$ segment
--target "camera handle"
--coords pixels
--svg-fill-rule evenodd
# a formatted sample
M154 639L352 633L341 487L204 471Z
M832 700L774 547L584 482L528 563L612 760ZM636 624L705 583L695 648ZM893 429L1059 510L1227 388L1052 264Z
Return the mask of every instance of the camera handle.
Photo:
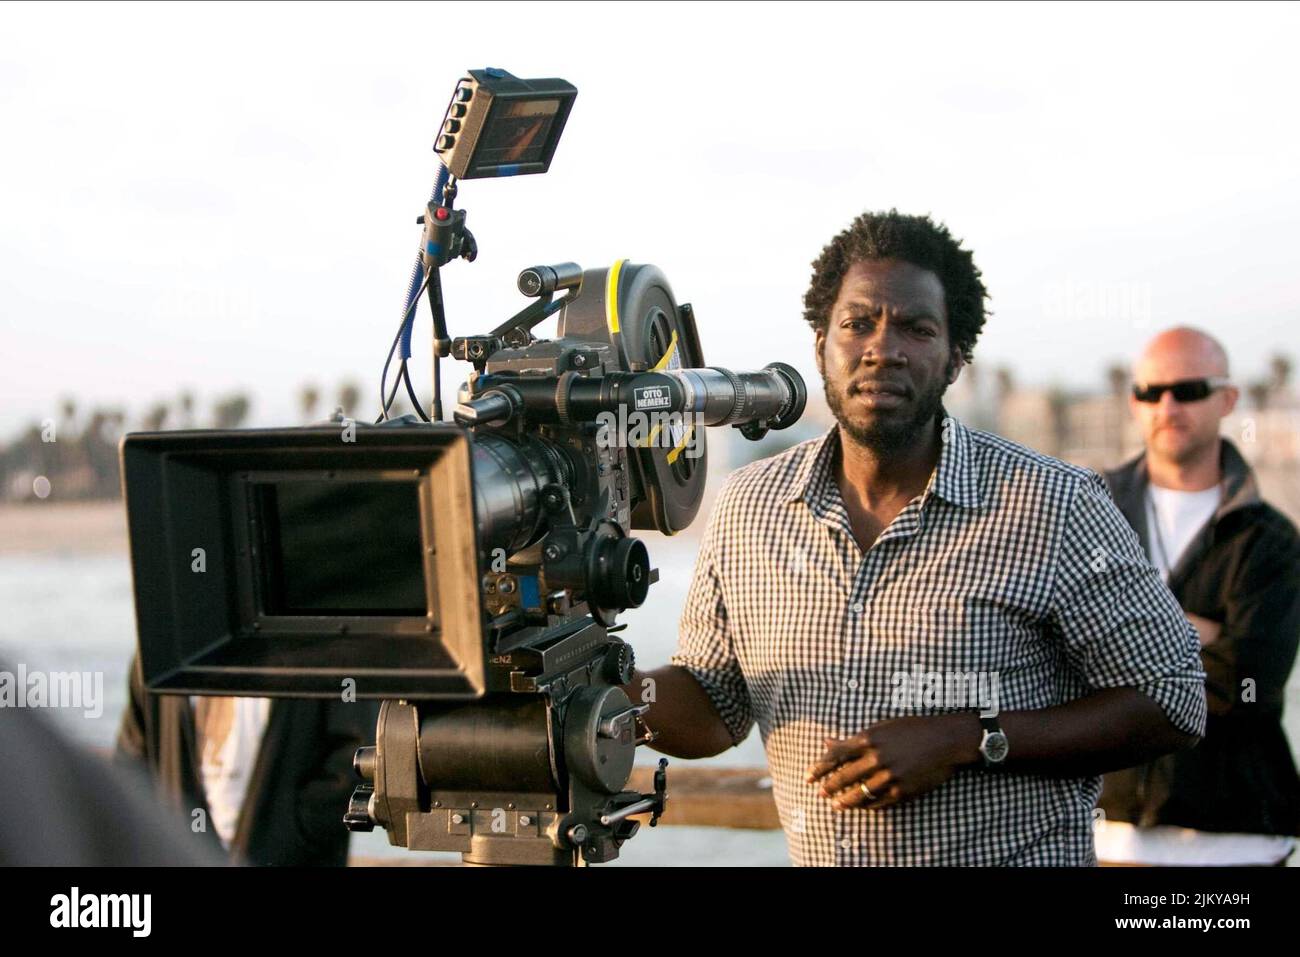
M443 421L441 393L440 360L452 354L452 342L448 334L439 269L455 258L462 258L470 262L476 260L478 249L476 241L465 225L466 210L453 210L452 204L457 194L456 182L450 176L441 190L441 204L436 196L427 204L425 213L417 218L417 224L425 226L420 255L429 281L425 284L433 322L432 370L432 421Z
M652 816L648 824L652 827L656 826L665 809L667 797L666 790L666 770L668 763L667 758L660 758L654 777L654 793L642 795L640 800L625 806L611 813L602 815L599 819L600 823L607 826L614 824L630 816L650 811Z
M523 270L518 277L517 286L521 293L535 300L485 335L454 338L450 343L450 354L456 358L473 364L477 373L482 374L492 355L501 348L509 347L524 348L532 341L531 329L576 299L581 289L582 269L574 263L564 263L552 266L536 266ZM555 300L555 293L561 290L567 291L561 299Z

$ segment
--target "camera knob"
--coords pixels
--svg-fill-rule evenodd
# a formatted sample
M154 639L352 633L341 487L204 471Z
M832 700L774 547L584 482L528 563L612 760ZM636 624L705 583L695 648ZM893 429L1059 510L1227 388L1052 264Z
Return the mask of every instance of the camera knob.
M363 785L356 788L349 801L349 805L344 817L344 823L347 829L352 832L369 832L373 830L375 824L374 805L375 799L374 788Z
M645 600L652 577L648 552L643 542L636 538L624 537L611 542L607 541L600 543L592 589L600 607L622 609L639 607Z
M622 685L631 681L634 673L634 654L631 646L623 642L619 642L609 648L602 663L602 675L608 683Z
M649 556L645 545L639 539L627 538L619 541L614 548L614 569L616 586L626 594L628 601L626 607L638 607L645 601L651 581Z

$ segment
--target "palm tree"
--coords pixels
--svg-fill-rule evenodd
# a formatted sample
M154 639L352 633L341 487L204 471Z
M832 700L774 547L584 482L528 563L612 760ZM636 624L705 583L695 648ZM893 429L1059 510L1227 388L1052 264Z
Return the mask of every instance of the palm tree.
M102 499L114 497L120 489L118 473L116 437L105 436L106 426L110 420L110 413L98 406L91 410L89 419L78 444L82 461L91 471L92 483L88 493L91 498Z
M1054 384L1049 388L1048 399L1051 431L1050 431L1052 448L1041 450L1052 456L1059 456L1063 454L1069 437L1069 431L1068 412L1070 403L1068 395L1061 386Z
M194 418L195 399L193 393L187 390L181 393L179 397L179 405L182 416L182 428L193 428Z
M247 396L241 393L236 393L215 403L213 412L214 418L214 427L218 429L235 429L239 427L246 417L250 409L250 402Z
M352 417L360 398L360 390L354 381L349 380L340 384L338 395L338 403L342 408L345 416Z
M996 390L999 401L1006 399L1015 391L1015 386L1014 375L1010 367L1004 365L998 367L996 374Z
M1273 389L1280 393L1289 385L1292 369L1292 364L1290 359L1282 353L1275 353L1270 361L1271 384Z
M1128 390L1129 382L1129 374L1127 368L1122 364L1117 362L1108 365L1106 375L1112 396L1116 398L1123 398Z
M299 394L299 400L301 413L304 420L311 421L314 417L316 408L321 397L318 389L314 384L308 383L301 387Z
M146 431L158 431L163 429L169 413L169 406L164 402L157 402L145 414L143 421L143 426Z

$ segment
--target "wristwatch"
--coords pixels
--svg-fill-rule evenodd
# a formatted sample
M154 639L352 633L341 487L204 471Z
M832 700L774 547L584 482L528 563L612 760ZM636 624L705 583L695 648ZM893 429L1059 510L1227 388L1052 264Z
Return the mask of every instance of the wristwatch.
M979 748L985 768L999 768L1005 761L1009 752L1009 745L1007 737L1000 727L995 710L991 712L981 712L979 719L983 730L983 734Z

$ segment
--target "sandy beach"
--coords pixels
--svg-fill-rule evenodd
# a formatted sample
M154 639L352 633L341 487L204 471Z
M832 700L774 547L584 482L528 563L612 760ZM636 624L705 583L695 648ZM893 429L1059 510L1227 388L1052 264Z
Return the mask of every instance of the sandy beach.
M110 502L42 502L31 504L0 504L0 554L54 554L64 552L75 552L79 554L100 554L125 553L128 545L124 504L119 500Z

